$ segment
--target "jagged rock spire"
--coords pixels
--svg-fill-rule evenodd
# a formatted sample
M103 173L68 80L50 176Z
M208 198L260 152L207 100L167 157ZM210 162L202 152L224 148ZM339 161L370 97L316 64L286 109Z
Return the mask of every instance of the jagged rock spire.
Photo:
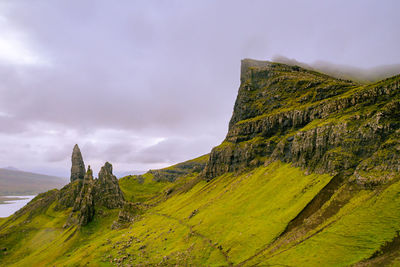
M83 178L83 182L79 183L69 184L69 186L79 185L80 190L75 200L72 211L65 225L63 226L68 227L75 224L83 226L92 221L95 215L95 207L102 206L111 209L118 208L122 208L125 202L123 195L118 183L118 179L112 174L112 166L110 163L106 162L99 172L99 179L93 179L93 172L89 164L88 169ZM78 155L80 155L79 149L76 145L77 151ZM82 165L84 169L83 161L81 159ZM77 180L82 178L76 178Z
M101 169L98 176L100 181L103 183L107 180L105 179L110 179L115 180L113 179L114 177L116 181L117 179L113 174L112 172L113 170L112 164L108 163L110 162L106 162L105 164Z
M88 165L88 169L84 177L84 183L89 183L93 181L93 172L90 166L91 165Z
M96 196L96 202L108 208L113 208L122 207L124 202L124 198L121 190L118 183L118 179L113 175L112 170L112 165L107 161L101 169L98 176L98 180Z
M72 158L71 157L72 162L71 173L70 181L73 182L77 180L83 180L86 172L84 163L81 152L78 145L76 144L73 149Z

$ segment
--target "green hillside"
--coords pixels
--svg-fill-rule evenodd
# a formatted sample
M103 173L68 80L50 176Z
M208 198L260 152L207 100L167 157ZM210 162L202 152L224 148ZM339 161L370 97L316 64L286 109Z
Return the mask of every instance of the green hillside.
M207 155L160 170L152 170L143 175L126 176L117 182L112 177L112 166L107 163L97 179L92 179L92 172L89 168L84 179L72 182L61 190L51 190L38 196L14 215L0 221L0 265L9 266L380 266L400 266L400 88L400 75L371 84L362 85L352 81L336 79L317 72L278 63L244 60L242 64L241 85L226 139ZM79 221L73 220L78 215Z

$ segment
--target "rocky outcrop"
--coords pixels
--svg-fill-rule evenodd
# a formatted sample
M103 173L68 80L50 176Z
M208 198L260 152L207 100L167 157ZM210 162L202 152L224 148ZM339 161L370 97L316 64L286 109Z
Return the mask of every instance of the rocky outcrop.
M72 207L74 206L75 202L79 195L81 190L82 185L82 181L81 180L77 180L74 182L72 182L68 184L61 189L58 194L58 199L57 204L55 208L56 210L60 210Z
M128 226L133 222L144 212L141 203L137 203L125 202L122 209L120 211L118 215L118 220L114 221L111 227L113 229L118 229L123 228Z
M243 170L247 168L256 167L262 165L266 159L266 156L271 154L276 146L276 143L272 140L267 140L263 138L254 138L254 140L240 143L233 143L225 141L219 146L214 148L210 154L209 160L202 174L209 180L219 175L229 172L235 172Z
M87 172L85 175L82 187L79 195L74 204L73 211L78 212L78 223L81 225L85 225L90 222L93 218L95 213L94 194L94 183L92 170L91 170L89 165Z
M84 163L81 152L77 144L76 144L73 149L72 158L71 157L72 163L71 172L70 181L73 182L77 180L83 180L86 172Z
M98 179L96 182L96 189L95 200L97 204L104 206L111 209L114 208L120 208L123 206L124 200L123 194L118 184L118 179L113 175L112 170L112 165L107 161L104 166L100 170Z
M376 151L368 158L362 161L357 167L352 178L359 184L363 184L368 186L372 186L390 181L400 174L400 130L398 129L395 133L388 138L380 147L377 151Z
M211 179L226 172L239 171L262 165L274 160L281 160L314 172L336 174L340 172L354 173L352 179L364 184L391 180L396 176L400 167L397 149L399 147L395 140L400 127L400 76L396 76L371 85L357 85L352 82L339 80L294 66L271 63L254 62L250 60L243 60L242 66L241 84L226 139L221 145L213 149L203 174L206 179Z
M82 183L86 174L85 166L82 155L78 145L76 144L73 149L71 160L72 164L71 168L70 183L63 187L60 191L58 195L58 201L55 209L58 210L73 207L76 201L80 194L82 186Z
M110 209L118 208L122 208L125 202L124 197L118 183L117 179L112 172L112 165L107 161L100 171L98 180L93 178L93 172L89 165L87 171L84 176L83 179L77 178L72 182L59 191L58 198L58 202L55 208L58 209L68 208L72 207L71 213L64 227L68 227L72 225L78 225L83 226L92 221L95 215L96 207L102 207ZM74 148L71 173L71 177L78 177L77 174L81 172L81 168L77 168L77 166L84 166L81 154L77 145Z

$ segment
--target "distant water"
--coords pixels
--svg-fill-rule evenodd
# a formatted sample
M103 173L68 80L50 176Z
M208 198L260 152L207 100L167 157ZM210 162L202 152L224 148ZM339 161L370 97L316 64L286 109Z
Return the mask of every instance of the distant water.
M21 198L17 200L4 201L7 203L1 204L0 205L0 217L7 217L11 215L18 210L24 206L31 200L36 196L2 196L2 198Z

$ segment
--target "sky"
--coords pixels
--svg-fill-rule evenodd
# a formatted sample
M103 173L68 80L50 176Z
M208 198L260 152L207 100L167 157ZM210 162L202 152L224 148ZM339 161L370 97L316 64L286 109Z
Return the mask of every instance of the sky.
M90 164L96 173L106 160L111 162L118 173L160 168L205 154L225 138L239 85L240 59L247 58L269 60L281 56L307 63L323 61L365 68L400 63L400 20L398 15L400 1L339 0L289 1L221 1L169 1L35 0L1 0L0 5L0 167L12 166L22 170L69 177L71 152L75 143L79 144L86 164Z

